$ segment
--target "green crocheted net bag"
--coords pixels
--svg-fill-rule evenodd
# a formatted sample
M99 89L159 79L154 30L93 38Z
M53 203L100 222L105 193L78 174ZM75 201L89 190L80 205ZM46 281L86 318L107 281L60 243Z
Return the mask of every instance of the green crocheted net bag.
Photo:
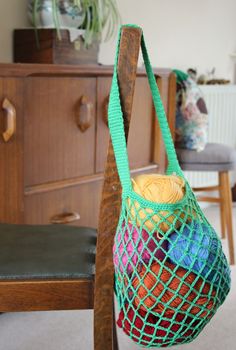
M216 312L218 308L224 301L230 289L230 270L219 239L217 235L205 217L179 165L164 109L146 49L143 34L141 41L142 52L157 117L167 152L168 164L166 175L176 174L184 183L184 197L176 203L157 203L143 198L133 190L129 166L117 74L117 69L120 41L119 34L108 112L109 127L115 155L117 167L122 187L122 203L119 221L114 241L113 256L115 271L115 291L119 308L119 315L118 324L131 339L141 346L146 347L165 347L190 342L200 333Z

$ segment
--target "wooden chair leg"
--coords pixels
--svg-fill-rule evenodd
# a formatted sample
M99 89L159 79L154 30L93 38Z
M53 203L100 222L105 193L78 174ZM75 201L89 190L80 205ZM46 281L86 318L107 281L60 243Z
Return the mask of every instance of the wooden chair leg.
M221 228L221 234L223 239L226 238L226 223L225 198L223 182L222 174L220 171L219 176L219 190L220 204L219 208L220 208Z
M226 176L227 195L227 200L228 210L227 208L228 214L227 227L228 231L229 249L230 260L230 264L233 265L235 264L234 249L233 230L233 221L232 210L233 212L232 205L232 195L230 183L229 173L227 171Z
M224 198L225 204L226 220L227 234L229 250L229 256L230 264L234 266L235 261L234 254L234 249L233 232L233 228L232 207L232 195L231 190L229 177L229 173L227 172L221 172L221 174L223 185Z
M115 315L115 311L114 300L113 303L113 350L119 350L118 341L117 334L116 319Z

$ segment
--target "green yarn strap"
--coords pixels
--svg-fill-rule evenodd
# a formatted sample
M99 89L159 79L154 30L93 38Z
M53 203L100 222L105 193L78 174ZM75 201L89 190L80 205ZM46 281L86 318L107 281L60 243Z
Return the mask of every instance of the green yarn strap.
M124 127L123 114L121 106L118 78L118 74L117 70L118 66L118 61L120 46L121 32L123 27L127 27L140 28L135 25L124 25L126 26L121 26L118 39L114 69L113 77L110 96L108 110L108 121L116 162L121 183L124 191L130 191L132 188L126 141ZM174 145L163 105L152 68L150 62L145 43L143 34L142 33L141 44L142 53L150 87L157 118L159 122L160 127L167 154L168 162L167 174L174 173L182 177L184 177L177 159Z

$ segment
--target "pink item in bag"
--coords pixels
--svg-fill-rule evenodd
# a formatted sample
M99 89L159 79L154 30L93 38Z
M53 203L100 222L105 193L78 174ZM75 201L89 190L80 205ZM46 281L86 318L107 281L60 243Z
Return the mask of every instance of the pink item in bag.
M114 243L113 250L113 259L115 267L119 269L123 274L124 266L128 274L132 273L134 266L136 266L140 263L145 263L147 264L151 257L149 251L154 252L154 256L159 260L163 260L165 256L165 251L167 247L167 241L163 240L162 244L158 243L159 239L154 237L150 239L149 234L143 229L141 234L133 225L129 223L127 228L125 231L124 238L121 237L121 234L118 234L118 247ZM145 242L147 242L146 245L147 248L145 248ZM142 253L141 256L141 261L140 258L140 253ZM123 263L119 263L120 260Z

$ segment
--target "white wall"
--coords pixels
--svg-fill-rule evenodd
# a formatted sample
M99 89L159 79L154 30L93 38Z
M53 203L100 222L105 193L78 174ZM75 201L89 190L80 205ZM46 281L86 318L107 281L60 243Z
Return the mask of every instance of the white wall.
M27 0L0 0L0 62L11 62L12 60L13 33L13 29L23 27L27 25L27 16L26 14Z
M118 0L119 7L122 15L123 23L137 23L143 27L147 43L152 60L153 65L158 66L167 66L185 69L191 66L196 67L202 72L215 67L217 75L225 77L232 78L233 74L233 63L229 55L231 52L236 51L236 0L147 0L143 1L137 0ZM108 63L112 62L113 49L111 50L111 44L103 46L101 53L101 61Z
M147 0L143 1L139 0L117 0L118 5L122 16L123 23L135 23L141 25L144 30L147 43L154 66L158 66L173 67L183 69L190 67L197 67L199 71L204 73L214 67L216 67L217 76L233 79L233 61L228 55L236 50L236 0ZM18 27L27 26L26 6L27 0L0 0L0 62L11 62L12 58L12 29ZM115 45L114 41L102 45L100 55L100 62L104 64L112 64L114 55Z

